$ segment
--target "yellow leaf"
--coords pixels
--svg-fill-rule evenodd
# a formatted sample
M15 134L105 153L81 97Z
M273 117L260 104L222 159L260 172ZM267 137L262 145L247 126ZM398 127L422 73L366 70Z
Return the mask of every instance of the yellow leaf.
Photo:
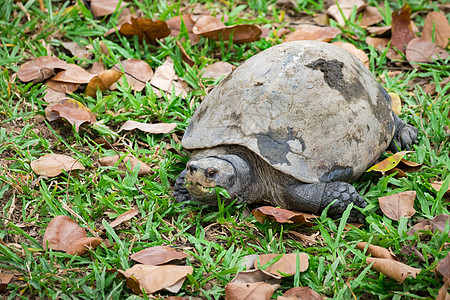
M384 173L392 169L397 166L404 156L408 153L413 152L411 151L400 151L402 152L398 152L382 161L368 169L366 172L374 171L378 171Z
M401 101L399 96L395 93L389 93L389 94L391 98L391 103L392 109L396 115L400 115L401 113Z

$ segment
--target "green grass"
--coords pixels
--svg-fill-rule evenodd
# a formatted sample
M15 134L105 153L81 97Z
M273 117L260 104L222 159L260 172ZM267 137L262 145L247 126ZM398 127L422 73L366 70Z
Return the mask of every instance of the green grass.
M179 124L175 132L179 139L211 82L199 81L199 74L206 65L219 60L238 65L247 58L283 41L272 34L267 38L246 45L203 39L195 47L184 41L180 42L196 64L192 68L183 62L174 37L167 37L157 45L148 45L113 34L104 38L103 33L117 24L118 12L108 17L94 19L80 1L44 1L46 12L40 11L39 1L22 1L30 20L14 1L6 0L0 7L0 239L0 269L16 271L13 281L0 293L4 299L138 299L110 269L126 269L134 264L128 255L151 246L170 245L189 254L187 263L195 268L177 295L205 299L224 298L224 287L238 272L244 270L243 257L250 254L304 252L310 256L308 271L284 279L275 296L294 286L306 286L331 299L422 299L435 299L443 279L434 273L437 262L449 253L448 226L444 233L437 232L424 239L406 236L408 229L420 219L430 219L441 213L449 214L449 203L444 194L433 190L430 181L450 179L449 132L450 83L441 88L438 83L450 75L449 59L412 69L406 64L394 65L386 56L365 43L366 30L359 27L357 18L351 19L336 40L349 41L369 54L371 70L387 90L399 94L404 102L402 118L419 128L419 142L409 160L424 164L422 170L397 180L393 175L365 174L355 185L368 202L366 210L367 224L358 229L344 230L345 218L338 223L322 215L312 228L294 224L258 223L248 211L253 208L242 205L211 207L203 205L181 205L172 198L173 183L190 156L169 134L153 135L135 131L125 135L117 130L127 120L146 122L174 122ZM45 88L42 84L23 83L14 75L22 63L34 57L47 55L48 49L65 61L87 67L94 61L103 61L108 68L126 58L143 59L154 69L171 57L175 63L175 71L193 90L185 99L171 95L158 98L149 86L140 93L124 88L90 97L78 92L71 96L90 108L100 122L91 127L83 126L78 134L67 124L42 121L47 103L41 99ZM50 220L57 215L70 215L62 206L67 203L95 230L131 208L139 209L139 215L115 229L107 227L103 237L111 246L101 246L84 256L72 256L62 252L44 251L41 244L43 234ZM241 23L289 27L290 16L274 6L274 0L206 2L205 7L215 14L222 12L229 16L227 26ZM409 277L402 285L370 268L365 262L367 255L354 247L361 240L393 250L405 264L423 269L416 279ZM122 154L131 153L149 165L154 172L141 178L132 170L123 179L114 167L98 167L97 158L117 154L97 141L99 136L117 143L116 147ZM31 169L30 162L48 153L68 154L79 160L87 169L53 178L38 177ZM381 214L377 198L407 190L416 190L415 216L409 220L393 221ZM165 20L177 15L184 6L177 2L136 0L129 3L140 7L148 17ZM93 59L75 60L61 46L61 41L74 41L82 45L93 45ZM427 10L436 10L442 1L408 1L416 15L413 20L422 27ZM403 245L414 245L423 255L426 261L420 262L399 253ZM323 2L299 1L299 10L311 15L323 9ZM319 232L316 244L308 245L288 232L295 231L310 235ZM385 1L384 22L390 24L390 12L401 7L403 1ZM436 82L438 95L431 97L423 91L425 83ZM108 57L100 51L100 42L105 43L109 51ZM401 69L402 73L390 78L389 71ZM161 298L170 294L162 291Z

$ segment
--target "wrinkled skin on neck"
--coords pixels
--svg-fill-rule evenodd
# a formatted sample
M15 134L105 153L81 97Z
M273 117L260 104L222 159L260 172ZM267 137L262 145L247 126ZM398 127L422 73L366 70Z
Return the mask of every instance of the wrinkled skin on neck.
M193 197L199 201L210 204L217 204L217 196L212 188L217 187L225 188L228 192L231 199L242 196L244 192L250 185L252 181L252 169L249 163L240 156L232 154L220 154L216 155L198 158L194 158L187 163L185 179L186 181L186 188Z

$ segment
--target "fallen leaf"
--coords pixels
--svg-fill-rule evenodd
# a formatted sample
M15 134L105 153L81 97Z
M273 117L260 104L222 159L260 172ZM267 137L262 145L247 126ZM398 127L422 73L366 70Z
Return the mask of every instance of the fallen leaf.
M387 26L382 26L368 27L367 30L370 34L374 34L378 36L382 36L387 35L390 31L391 33L391 26L389 25Z
M69 64L59 58L47 56L41 56L43 57L38 57L21 65L17 73L18 78L22 81L25 82L33 81L33 83L43 82L45 80L53 76L57 72L63 70L67 68Z
M79 102L73 99L65 98L57 103L53 103L46 107L45 112L46 116L49 121L54 121L63 118L72 125L75 125L76 132L78 132L80 127L83 123L87 122L91 124L95 123L96 119L91 110Z
M178 123L161 123L153 124L143 123L131 120L127 120L121 127L119 131L119 132L123 130L133 130L138 129L145 132L155 134L165 134L169 133L176 128L177 124Z
M434 44L440 47L445 49L448 44L448 40L450 37L450 25L448 20L444 13L440 11L432 11L427 14L421 37L425 40L433 42L433 30L434 32Z
M221 21L214 17L210 16L201 16L197 21L193 29L193 33L212 39L216 40L220 40L221 38L225 41L229 41L231 34L232 36L233 42L238 43L252 42L260 39L262 32L258 26L254 25L241 24L237 25L229 26L225 26Z
M142 288L146 293L150 294L160 290L165 290L176 294L181 288L187 274L192 274L193 270L193 266L178 266L172 265L156 266L137 264L132 267L124 271L129 276L134 277L139 284L139 294ZM132 290L137 294L136 286ZM128 279L127 284L128 286Z
M43 99L48 103L57 103L67 97L66 93L56 91L52 89L47 87L45 91L45 96L44 94Z
M437 94L436 83L434 82L431 83L426 85L424 89L425 92L431 96L435 96ZM439 84L442 90L450 81L450 77L447 77L439 83Z
M389 38L381 38L367 37L366 40L365 40L368 45L371 45L376 49L381 52L383 52L386 48L387 47L390 40Z
M380 162L368 169L366 172L375 171L377 171L383 173L383 174L388 171L392 169L398 165L403 157L408 153L412 152L410 151L402 151L396 153Z
M204 68L201 77L204 78L212 78L213 80L217 80L223 77L223 78L227 76L229 74L235 69L235 66L227 62L220 61L215 63L214 63Z
M316 292L308 287L295 287L286 291L283 295L278 297L277 300L321 300L323 299L321 295Z
M396 115L400 115L401 113L401 109L402 107L400 97L395 93L389 93L391 99L391 103L392 109Z
M324 42L328 42L335 38L335 37L342 32L337 28L327 26L305 25L301 25L296 27L295 31L287 35L284 41L287 42L301 40L316 40Z
M80 85L80 84L71 83L65 82L61 82L55 81L51 79L48 79L45 83L49 88L55 91L62 93L68 94L72 93L77 90Z
M42 156L38 159L31 162L31 168L36 174L49 177L53 177L57 176L62 173L63 169L65 171L80 169L83 170L84 166L78 161L70 156L58 154L47 154Z
M374 257L388 259L398 261L398 259L392 252L385 248L378 246L370 244L369 245L367 249L367 253L372 255ZM367 242L360 242L355 246L359 249L363 251L365 248L367 244Z
M400 193L378 198L379 202L380 208L385 215L389 218L393 220L400 220L401 217L410 218L415 214L415 209L413 208L414 202L416 195L416 191L406 191Z
M407 257L416 256L418 261L424 262L425 260L424 256L418 251L416 247L407 245L403 245L400 251L400 253L401 253Z
M153 266L164 264L173 260L179 260L187 258L187 254L183 252L180 252L170 247L164 246L155 246L153 247L147 248L131 255L130 258L142 264L147 265L155 265Z
M145 88L146 84L153 76L153 71L149 65L145 62L141 60L137 59L126 59L128 60L122 61L114 66L115 69L121 72L123 70L125 77L132 90L137 91L141 91ZM110 89L114 90L117 88L113 85ZM121 84L121 81L118 82Z
M416 172L420 170L422 166L422 164L417 163L404 159L403 158L397 166L399 168L405 172Z
M445 59L449 57L449 53L444 49L437 46L433 43L422 38L417 37L409 41L406 48L406 57L408 61L413 67L417 65L413 63L424 63L431 62L434 60Z
M253 210L252 213L257 221L264 224L265 218L272 221L274 220L279 223L303 223L308 226L312 226L311 220L316 218L312 215L304 213L293 212L285 209L275 207L267 206L263 206Z
M392 41L392 45L398 49L405 54L406 49L406 45L415 37L411 24L411 20L410 18L412 9L409 4L405 3L402 8L392 12L392 35L391 39Z
M176 97L177 96L181 95L186 98L188 89L187 87L187 83L176 75L173 66L173 62L169 57L163 64L156 69L154 74L150 82L153 87L153 91L159 96L161 96L159 89L167 93L171 94L174 87Z
M308 255L305 253L291 253L287 254L283 254L281 258L270 266L264 269L265 271L275 275L281 275L281 273L292 275L296 275L296 262L298 257L300 261L300 267L299 272L304 272L308 268L309 264L308 260ZM259 259L259 268L268 262L272 259L278 256L280 254L265 254L257 256L259 257L254 263L254 267L258 269L258 261Z
M339 42L333 42L332 44L337 46L343 49L357 57L365 66L369 68L369 58L365 52L363 50L356 48L356 46L350 43L337 41Z
M168 26L171 31L170 35L175 37L179 35L180 34L181 24L181 19L182 19L185 26L186 26L191 44L191 45L195 45L199 42L200 38L201 37L197 34L193 33L193 28L195 24L190 14L185 14L187 15L177 16L173 17L168 20L167 23Z
M110 70L106 70L101 72L93 77L91 79L86 87L85 92L87 96L95 97L97 90L104 92L108 89L122 77L123 73L119 71L111 69Z
M156 40L162 38L166 37L170 35L170 30L168 27L166 22L159 20L154 21L151 19L143 17L138 17L130 15L123 19L117 26L119 33L127 37L131 37L136 35L140 41L144 40L149 43L156 44Z
M284 10L291 9L295 9L298 5L297 1L295 0L277 0L275 4L278 7Z
M378 23L382 21L384 19L383 18L377 7L370 6L366 6L362 12L361 16L360 27L365 28Z
M225 287L225 300L240 300L244 299L249 300L267 300L271 298L275 290L280 287L281 277L269 273L259 269L239 272Z
M0 291L5 291L7 289L8 285L14 276L13 274L0 273Z
M126 221L127 221L139 214L138 210L132 209L129 210L121 214L113 221L110 224L111 227L114 228L119 225Z
M450 300L450 295L447 291L448 287L448 284L444 284L440 289L438 295L437 294L436 300Z
M138 173L139 176L146 175L150 173L151 173L151 168L146 164L141 161L130 154L128 154L120 163L118 166L118 171L123 172L121 173L125 176L127 169L124 163L129 164L131 169L130 172L132 172L138 164L140 165ZM122 156L116 155L112 156L99 158L99 163L103 166L115 166L121 157Z
M182 45L178 39L175 43L180 50L181 57L183 61L187 63L190 67L194 66L195 62L192 59L188 54Z
M87 83L95 76L79 66L74 64L67 64L66 69L62 71L57 73L56 75L51 78L51 80L60 82L64 82L78 84L83 84Z
M438 193L442 187L443 183L443 181L434 181L436 182L432 182L431 185ZM445 196L449 196L448 195L450 192L450 184L449 187L448 186L446 193L445 191Z
M251 270L255 269L254 266L254 264L258 256L257 254L250 254L243 257L242 257L240 265L244 265L246 266L245 270Z
M89 69L88 72L95 75L101 72L106 70L105 66L102 62L94 61L92 65Z
M110 269L107 271L114 272L118 272L124 279L125 277L127 287L132 290L135 294L142 294L142 289L138 279L133 276L125 271L118 269Z
M66 49L75 57L81 58L84 59L91 59L93 55L93 53L89 51L88 50L86 47L83 47L79 45L75 42L64 42L63 41L62 46Z
M335 2L337 3L332 5L327 9L327 13L337 21L339 25L343 26L345 25L345 21L349 19L351 15L354 8L355 7L357 13L361 11L365 6L365 5L364 1L360 0L338 0ZM339 4L339 9L338 7Z
M412 276L410 277L416 278L417 274L421 273L421 269L411 267L407 265L400 262L389 259L375 258L369 257L365 259L368 264L373 263L372 268L397 281L403 283L406 278Z
M444 283L450 284L450 252L449 252L446 257L438 262L437 267L437 271L438 271L440 275L442 275L444 279Z
M118 0L91 0L90 5L90 9L92 13L95 17L102 17L111 14L115 11L125 6L126 5L124 1ZM118 7L118 6L120 2L120 7Z
M42 243L45 250L47 246L53 250L60 250L72 255L81 255L87 252L87 248L94 248L101 244L102 240L98 238L91 237L87 237L85 229L79 226L77 223L67 216L60 215L53 218L49 223L45 231Z
M313 245L317 243L317 235L319 234L318 232L314 234L310 235L303 234L295 231L288 231L288 233L292 234L297 237L299 238L308 245Z

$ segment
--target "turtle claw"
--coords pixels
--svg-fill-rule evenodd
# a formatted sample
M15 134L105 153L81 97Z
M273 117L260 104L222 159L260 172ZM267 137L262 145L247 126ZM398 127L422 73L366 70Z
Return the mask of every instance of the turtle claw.
M367 205L366 201L359 194L356 190L351 184L344 182L331 182L326 185L321 205L321 210L325 209L325 208L332 203L328 210L328 216L334 219L340 218L347 207L350 203L354 203L355 206L362 208L366 207ZM347 221L352 222L364 223L365 217L357 208L353 208Z
M401 151L402 149L409 150L412 148L413 144L417 144L418 130L414 127L408 124L407 124L396 116L395 123L396 121L396 129L395 134L391 143L388 150L395 152Z

